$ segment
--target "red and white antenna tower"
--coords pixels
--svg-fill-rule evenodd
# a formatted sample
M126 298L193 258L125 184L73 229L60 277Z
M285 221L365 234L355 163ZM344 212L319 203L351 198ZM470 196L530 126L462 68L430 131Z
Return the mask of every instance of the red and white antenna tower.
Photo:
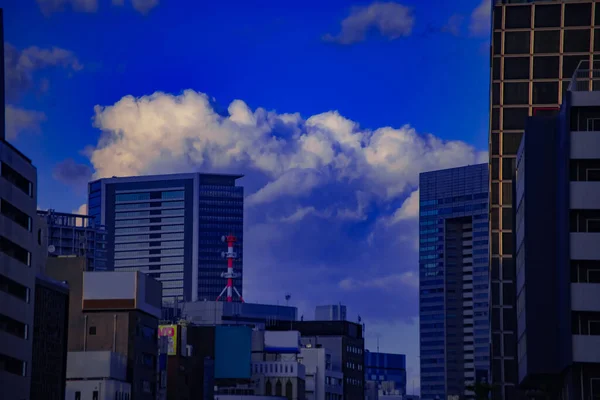
M221 253L222 257L227 258L228 265L227 272L222 273L220 276L227 279L227 283L225 287L215 301L219 301L225 292L227 292L227 302L232 302L232 296L234 290L242 303L244 300L239 292L233 285L233 279L241 276L241 274L234 272L233 267L233 260L237 258L237 254L233 251L233 247L237 239L234 235L230 234L230 235L221 237L223 242L227 242L228 246L228 251Z

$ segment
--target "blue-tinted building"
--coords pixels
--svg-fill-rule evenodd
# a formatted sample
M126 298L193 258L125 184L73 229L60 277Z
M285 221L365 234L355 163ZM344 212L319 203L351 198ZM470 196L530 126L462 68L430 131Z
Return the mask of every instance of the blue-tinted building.
M105 226L107 234L107 264L109 269L122 270L140 270L161 281L163 286L163 303L174 303L180 301L215 300L227 282L220 275L226 271L226 261L220 254L226 250L226 244L222 243L221 236L235 234L238 239L235 250L238 256L234 265L236 272L243 274L243 187L236 186L236 182L242 175L226 175L189 173L181 174L112 178L102 179L89 183L88 213L96 218L96 222ZM243 295L242 276L234 280L234 285Z
M488 169L488 164L476 165L422 173L420 177L419 260L420 282L420 337L421 399L445 399L450 395L463 397L471 393L465 391L465 385L478 379L489 379L490 358L489 282Z
M393 382L396 393L388 393L391 394L404 396L406 393L406 356L402 354L395 354L375 352L365 351L365 380L370 381L374 381L378 383L378 389L385 391L385 382Z

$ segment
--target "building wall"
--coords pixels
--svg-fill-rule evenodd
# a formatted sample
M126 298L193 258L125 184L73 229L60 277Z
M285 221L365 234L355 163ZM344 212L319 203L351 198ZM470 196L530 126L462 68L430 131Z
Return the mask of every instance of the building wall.
M32 341L31 332L33 331L36 273L44 268L46 254L43 240L36 216L37 202L37 170L27 158L6 141L0 138L0 225L0 317L13 327L12 333L0 329L0 341L3 345L0 354L5 366L0 372L0 387L8 388L8 399L29 399L31 379Z
M465 382L474 382L477 370L484 371L487 376L489 369L489 324L488 209L488 176L486 163L465 167L422 173L420 177L420 223L419 246L420 293L421 387L423 399L444 398L448 395L464 395Z
M597 1L587 0L574 2L566 0L550 2L539 1L517 2L504 0L495 2L492 15L493 30L491 44L491 114L489 143L490 147L491 239L495 245L491 250L493 306L499 312L500 320L493 322L493 347L492 378L500 387L493 395L493 399L517 399L516 384L516 349L510 348L516 341L515 323L516 296L503 295L515 293L515 267L512 255L513 233L512 184L517 152L527 116L533 115L535 109L556 108L560 105L579 60L592 60L592 51L600 51L600 39L598 27L600 23L600 6ZM505 317L513 319L505 321Z
M66 393L65 400L114 400L118 394L124 400L130 400L134 399L131 390L130 384L123 382L107 379L109 380L92 380L68 381L66 385Z
M340 304L336 305L328 305L316 306L315 311L315 320L319 321L320 320L347 320L347 315L346 306Z
M406 356L401 354L392 354L366 351L365 356L365 370L366 380L379 382L392 381L395 383L395 387L399 392L402 395L406 394Z

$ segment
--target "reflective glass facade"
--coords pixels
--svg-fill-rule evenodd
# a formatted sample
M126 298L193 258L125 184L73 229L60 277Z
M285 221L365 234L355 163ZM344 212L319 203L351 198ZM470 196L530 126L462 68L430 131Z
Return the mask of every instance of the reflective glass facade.
M424 400L443 398L453 395L465 396L465 385L478 379L489 379L489 361L490 323L489 317L488 208L488 164L470 166L424 173L420 174L419 260L420 282L420 335L421 395Z
M406 395L406 356L401 354L396 354L373 352L365 351L365 380L370 381L374 381L379 383L379 389L386 391L392 391L382 382L394 382L394 393L389 394L402 395Z
M163 286L163 300L165 304L201 299L214 300L227 282L219 275L226 270L226 260L221 257L221 252L226 251L226 245L221 240L222 236L232 233L239 237L235 250L240 258L235 263L236 271L242 273L243 188L235 186L235 182L240 176L201 174L169 175L103 179L89 184L89 213L100 223L105 224L108 237L107 263L116 270L141 270L161 281ZM238 290L242 291L242 278L235 283Z

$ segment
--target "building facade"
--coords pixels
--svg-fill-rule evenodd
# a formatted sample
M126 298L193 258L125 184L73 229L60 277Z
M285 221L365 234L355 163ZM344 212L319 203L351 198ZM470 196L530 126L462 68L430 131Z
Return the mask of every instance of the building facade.
M524 390L542 397L562 400L569 399L593 399L600 395L600 241L600 64L592 68L585 61L575 73L573 83L565 94L559 115L552 117L534 117L529 120L517 158L514 206L516 210L515 227L515 252L517 280L518 383Z
M315 307L315 321L328 321L339 320L343 321L347 320L347 313L346 306L341 304L335 305L323 305Z
M100 224L106 226L107 236L107 264L117 270L133 270L145 272L163 283L163 302L169 304L175 304L182 301L215 300L226 284L220 274L226 271L227 262L220 254L228 248L221 240L223 235L234 234L238 239L235 248L238 258L234 263L235 271L243 275L243 187L236 186L236 181L242 175L221 175L191 173L185 174L145 176L102 179L89 183L88 213ZM243 295L242 276L234 280L234 285Z
M514 240L513 233L512 183L516 160L516 155L528 116L555 112L559 105L580 60L592 61L594 52L600 52L600 4L595 0L522 1L508 0L495 0L492 7L491 84L491 99L489 148L490 162L490 198L492 297L493 307L500 317L492 321L493 358L492 363L492 378L497 388L492 395L493 399L516 399L517 370L516 353L516 316L515 263L512 257Z
M365 370L366 380L370 381L374 381L378 383L378 389L381 389L383 382L394 382L394 390L399 393L392 393L402 396L406 394L406 356L402 354L398 354L371 352L367 350L365 354Z
M474 382L478 372L487 378L489 369L489 330L488 213L488 164L475 165L425 173L420 174L419 260L420 282L420 341L421 394L424 400L470 395L465 389L465 385Z
M34 322L33 328L32 371L30 400L65 400L65 388L67 357L69 295L69 288L66 283L55 281L40 274L36 279L35 293Z
M47 225L46 234L48 246L48 254L50 257L55 256L76 255L85 258L87 263L86 269L89 271L102 271L107 269L106 260L106 233L104 227L96 223L95 217L84 215L68 213L61 213L54 210L37 210L38 215L45 220Z
M310 348L302 347L298 356L298 362L305 366L306 382L306 400L317 400L321 399L342 400L344 379L342 371L333 367L331 351L325 348Z
M297 321L297 307L252 303L206 301L184 303L181 310L182 318L196 325L247 325L262 329L271 325L275 324L279 321Z

